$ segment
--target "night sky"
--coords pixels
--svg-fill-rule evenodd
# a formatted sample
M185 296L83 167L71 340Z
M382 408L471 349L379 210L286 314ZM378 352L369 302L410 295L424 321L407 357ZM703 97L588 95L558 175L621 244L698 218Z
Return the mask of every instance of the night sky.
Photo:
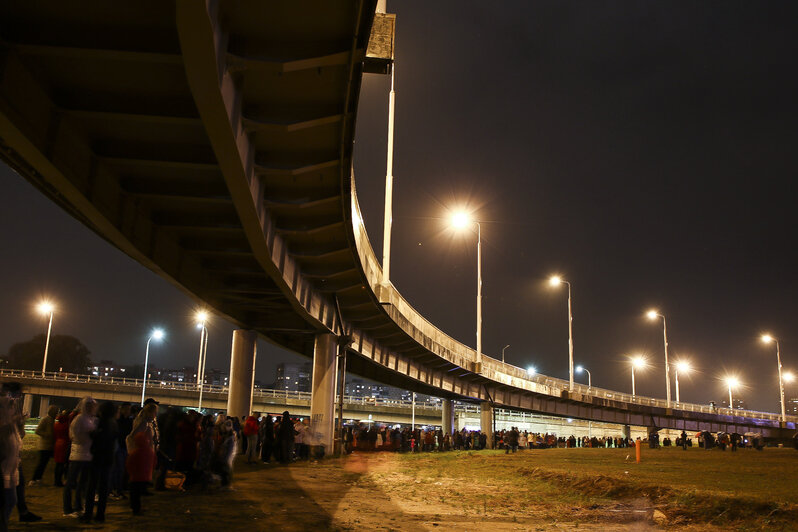
M387 5L397 16L397 89L392 281L411 304L446 333L471 346L475 345L476 237L446 229L447 211L465 206L483 225L484 352L497 357L507 343L507 361L522 367L534 364L541 373L568 378L567 291L548 287L547 276L558 272L573 284L575 360L591 369L594 386L630 391L628 353L646 352L652 367L637 374L637 393L665 397L662 326L644 319L644 311L654 306L667 316L671 358L689 358L699 371L680 377L682 400L701 403L728 396L719 378L728 372L737 374L747 387L736 393L754 409L778 411L776 351L757 340L767 330L780 338L784 368L798 370L798 341L793 297L798 294L795 193L798 134L798 3L765 1L679 2L430 2L405 0ZM88 345L93 357L140 364L149 326L164 325L169 342L150 351L155 365L195 364L199 337L189 318L196 302L71 219L6 167L1 167L0 219L3 243L0 350L45 330L46 323L31 308L40 294L50 294L59 306L53 332L72 334ZM355 152L355 170L361 207L375 251L381 256L388 77L366 74L362 88ZM227 367L232 326L216 319L210 331L209 367ZM306 360L261 342L257 378L269 383L279 360Z

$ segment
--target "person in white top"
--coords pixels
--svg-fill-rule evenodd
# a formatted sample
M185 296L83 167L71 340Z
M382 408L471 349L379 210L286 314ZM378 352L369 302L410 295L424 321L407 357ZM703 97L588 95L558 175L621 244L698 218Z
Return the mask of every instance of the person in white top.
M97 421L96 417L97 403L92 397L84 397L77 406L78 414L70 424L69 433L72 441L69 461L67 482L64 487L63 498L63 510L64 516L72 516L79 517L83 509L81 498L86 489L92 459L91 446L92 442L91 433L96 427ZM75 496L73 502L73 491L75 491Z

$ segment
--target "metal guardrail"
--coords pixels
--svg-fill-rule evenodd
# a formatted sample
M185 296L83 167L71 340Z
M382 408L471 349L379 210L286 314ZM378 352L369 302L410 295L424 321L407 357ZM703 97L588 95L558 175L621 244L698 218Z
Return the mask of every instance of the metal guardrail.
M32 370L0 369L0 376L39 379L47 381L118 385L142 387L143 379L57 372L43 372ZM646 397L581 385L574 383L574 393L639 405L666 408L668 404L664 400ZM672 402L671 407L683 411L780 421L780 414L738 409L721 408L682 402ZM409 400L352 396L344 396L344 403L367 406L403 407L410 408L413 402ZM311 392L255 388L253 396L263 398L278 398L309 401L311 397ZM541 375L524 377L553 391L552 395L558 395L569 388L569 381ZM182 391L198 391L199 387L197 383L168 381L147 379L147 387ZM518 372L527 373L523 369L496 361L502 368L494 370L500 378L503 373L510 377L519 378ZM204 393L227 393L228 386L205 384L203 387ZM425 409L440 410L440 403L433 401L416 402L416 409ZM467 411L469 407L479 408L474 405L460 404L455 406L457 410ZM798 416L787 416L787 421L798 422ZM509 370L505 374L501 369Z
M118 385L140 388L143 384L143 379L57 372L47 372L42 375L42 371L28 370L0 369L0 377L11 377L31 379L53 382ZM344 395L344 403L355 405L411 408L414 401L401 399L376 398ZM257 398L270 398L292 400L311 401L311 392L255 388L252 395ZM167 381L147 379L147 389L160 389L193 392L199 392L198 383ZM440 403L433 401L415 401L416 410L441 410ZM227 393L228 386L205 384L203 388L203 393Z

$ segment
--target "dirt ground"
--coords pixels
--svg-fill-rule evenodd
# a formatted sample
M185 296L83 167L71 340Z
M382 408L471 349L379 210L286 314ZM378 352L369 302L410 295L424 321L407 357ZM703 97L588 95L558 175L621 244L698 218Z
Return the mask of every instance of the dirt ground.
M29 509L45 518L40 524L19 524L15 510L11 520L11 530L278 530L282 531L437 530L457 531L582 530L743 530L762 529L797 530L782 520L771 525L759 518L723 522L724 510L718 510L720 522L710 515L705 519L677 517L671 511L679 505L696 504L693 499L676 499L642 489L608 493L597 491L603 481L616 486L623 484L604 478L592 482L594 473L573 482L552 469L533 469L529 466L557 458L556 451L543 455L530 452L508 457L493 452L473 453L448 453L406 456L389 453L355 454L348 457L286 466L236 463L232 491L157 492L144 499L144 515L133 517L125 501L109 501L106 525L80 525L75 518L61 517L61 490L52 486L52 462L44 477L45 485L26 488ZM28 479L36 460L26 452L26 471ZM655 515L661 508L671 515Z

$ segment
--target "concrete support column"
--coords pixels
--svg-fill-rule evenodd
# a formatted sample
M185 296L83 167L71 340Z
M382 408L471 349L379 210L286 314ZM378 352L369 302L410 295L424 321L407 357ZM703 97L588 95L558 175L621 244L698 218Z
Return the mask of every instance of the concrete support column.
M227 415L238 417L251 414L253 397L254 377L255 365L257 332L239 329L233 331L227 410Z
M622 431L624 439L625 438L630 438L631 436L631 429L630 425L624 425Z
M23 397L23 401L22 412L28 415L32 414L33 399L33 395L29 393L25 393Z
M487 435L487 448L493 448L493 441L494 437L493 430L493 409L491 403L487 401L485 401L480 404L480 425L481 431Z
M453 401L450 399L442 399L442 417L441 428L444 435L451 435L454 430L454 414Z
M47 415L50 404L50 396L40 396L39 417L42 418Z
M311 431L316 437L314 443L323 448L325 454L332 454L333 450L337 362L338 343L335 335L327 333L317 335L315 339L312 373L311 422Z

